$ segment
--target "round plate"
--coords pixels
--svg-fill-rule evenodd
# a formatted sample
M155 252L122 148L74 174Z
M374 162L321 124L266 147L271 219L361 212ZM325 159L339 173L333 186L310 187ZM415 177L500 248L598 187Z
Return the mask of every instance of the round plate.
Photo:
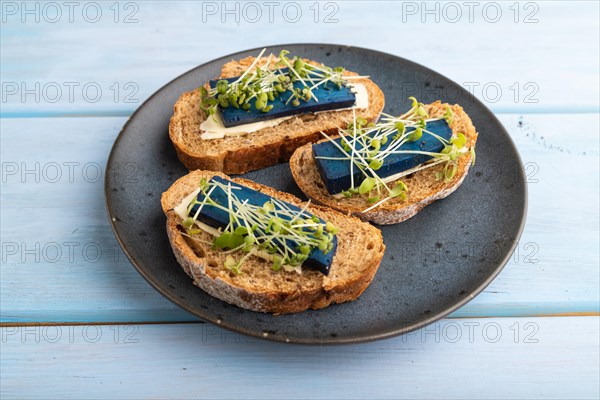
M178 77L153 94L131 117L115 141L108 161L105 188L108 212L115 235L134 266L165 297L202 319L242 333L278 341L305 343L345 343L380 339L408 332L438 320L466 303L485 288L500 271L510 257L524 226L527 200L525 178L520 157L507 132L492 113L458 84L427 68L396 56L362 48L320 44L273 45L267 49L276 54L284 48L297 55L371 76L386 95L386 112L395 115L410 107L409 95L425 103L437 100L461 104L472 119L479 133L476 163L460 188L448 198L435 202L407 221L397 225L381 227L387 249L379 270L370 286L356 301L290 315L277 316L249 311L228 304L210 296L195 286L176 261L167 238L159 196L178 178L188 172L178 160L168 136L168 126L174 104L180 95L219 75L220 68L227 61L258 54L258 48L226 56L200 66ZM287 163L243 175L244 177L305 198L294 182Z

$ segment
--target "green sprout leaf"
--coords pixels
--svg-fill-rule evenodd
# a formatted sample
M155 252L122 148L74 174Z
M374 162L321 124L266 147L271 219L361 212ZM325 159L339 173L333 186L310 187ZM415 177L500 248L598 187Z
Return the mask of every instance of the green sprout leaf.
M200 87L199 88L200 96L203 100L207 98L208 97L208 93L207 89L203 86L202 86Z
M338 228L330 222L328 221L327 220L325 230L330 233L334 235L338 232Z
M289 55L289 51L284 49L285 50L281 50L278 56L279 59L285 59L287 55L288 53Z
M380 200L380 196L375 196L373 197L369 197L367 200L367 201L369 204L373 204L379 201Z
M247 234L248 232L247 228L243 226L240 226L236 228L234 232L235 235L243 236Z
M454 177L456 173L458 168L457 164L451 163L453 164L447 164L444 169L444 177L446 181L450 181Z
M451 109L447 104L446 106L446 110L444 114L443 113L443 117L450 126L453 122L453 113Z
M396 122L395 122L394 126L396 129L398 133L398 134L403 135L405 131L405 125L403 122L399 121L398 121Z
M383 160L377 159L373 159L370 163L369 165L371 169L375 170L375 171L380 169L383 165Z
M230 256L227 256L225 261L224 264L225 268L232 271L233 272L237 275L241 274L240 268L239 270L240 265L235 259L235 258L229 255Z
M275 207L273 203L270 201L268 201L264 203L262 208L266 211L269 212L270 212L274 211Z
M412 107L410 108L417 108L419 104L419 103L415 97L412 96L408 98L412 103Z
M362 195L367 193L371 191L375 186L376 182L375 178L368 177L362 182L359 188L359 193Z
M421 128L419 127L418 127L408 135L407 140L410 142L414 142L420 139L421 139L423 133Z
M219 80L216 85L216 89L219 94L225 94L229 85L229 82L226 80Z
M456 137L451 140L451 144L452 143L459 149L461 149L465 145L467 141L466 136L462 133L459 132Z
M407 187L404 182L400 181L398 181L395 186L391 189L389 196L393 198L400 196L401 194L406 192L407 191Z
M281 269L283 261L282 257L278 256L280 255L275 254L273 257L273 264L272 268L274 271L278 271Z
M309 254L311 250L310 246L306 245L302 245L298 247L300 248L299 249L302 254L307 255Z
M255 237L251 235L248 235L244 237L244 242L243 251L248 252L250 252L254 246L256 242L256 238Z
M244 238L241 236L234 233L225 232L215 239L214 244L216 248L223 249L234 249L239 247L244 244Z

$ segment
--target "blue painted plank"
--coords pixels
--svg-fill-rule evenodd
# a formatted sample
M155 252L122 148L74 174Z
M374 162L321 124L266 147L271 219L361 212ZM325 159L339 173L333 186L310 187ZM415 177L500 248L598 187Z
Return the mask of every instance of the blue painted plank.
M152 2L117 3L98 2L101 16L96 22L93 6L85 16L81 4L70 19L67 7L58 2L62 17L55 21L50 9L44 10L44 3L31 4L39 10L25 15L20 2L5 2L18 8L3 14L1 52L2 116L128 115L145 99L164 84L180 74L207 61L233 52L277 43L320 42L340 42L396 54L427 66L460 83L497 112L599 112L599 75L598 2L582 1L565 4L547 1L525 2L493 2L470 5L461 2L437 3L378 1L366 7L363 2L341 1L320 3L302 2L278 4L272 9L260 2L257 10L242 3L202 2ZM444 88L415 87L413 82L398 82L395 89L409 96L434 91L444 94ZM418 31L418 39L398 40L399 36L413 39Z
M0 119L2 171L1 213L2 277L0 281L1 322L37 322L192 321L196 319L160 296L137 273L120 250L107 221L103 196L103 169L113 141L126 118L58 118L54 119ZM599 292L598 271L598 144L596 134L600 128L597 114L575 116L553 115L503 116L502 120L516 142L526 166L529 183L529 212L527 225L519 245L505 270L481 295L455 313L454 317L541 315L571 313L598 313ZM496 172L493 167L483 170L477 164L467 179L493 179ZM121 179L143 179L132 166L123 165ZM586 130L572 129L572 120L590 128ZM38 201L39 193L44 193L45 202ZM578 207L569 206L577 198ZM570 141L565 139L565 132L569 132ZM572 171L587 171L573 175ZM558 181L562 190L556 190Z
M597 399L599 395L599 319L595 317L572 318L517 318L444 320L407 335L377 342L340 346L303 346L269 342L226 331L211 324L97 326L55 326L7 327L1 329L2 345L0 364L2 371L1 398L61 399L90 397L103 398L178 398L250 399L313 398L317 399L478 398L549 398Z

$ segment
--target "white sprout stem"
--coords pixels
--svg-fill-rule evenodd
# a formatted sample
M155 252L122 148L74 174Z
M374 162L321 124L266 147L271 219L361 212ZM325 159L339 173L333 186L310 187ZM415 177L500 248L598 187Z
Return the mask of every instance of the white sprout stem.
M249 73L258 62L267 49L265 48L263 48L263 49L255 59L248 69L246 69L242 75L235 81L236 83L242 80L245 76L245 75Z
M332 80L333 77L328 77L330 78L324 79L322 80L317 83L309 88L309 90L312 94L312 90L325 83Z
M379 201L373 205L362 211L362 213L365 213L370 211L373 209L378 207L382 204L386 202L391 199L393 198L391 197L387 197Z
M221 252L224 254L228 254L236 252L243 249L244 245L243 244L241 245L236 247L228 250L222 250Z
M397 150L391 153L392 154L415 154L426 155L438 158L443 158L447 155L438 153L430 152L415 150Z
M404 135L398 140L390 146L381 152L381 157L379 157L383 160L389 156L394 151L399 148L406 143L406 139L409 135L407 134L405 135Z
M343 75L343 71L339 72L336 72L332 70L328 70L327 68L319 67L321 66L317 65L310 64L310 67L314 70L321 72L325 75L329 75L333 76L338 77L342 80L355 79L363 79L371 77L369 76L347 75Z
M447 162L447 160L443 159L439 159L435 160L430 160L411 169L406 171L399 176L394 181L408 175L433 167L442 163ZM389 176L388 177L384 177L384 180L388 178Z
M351 160L350 167L351 187L352 189L355 186L353 169L354 167L354 155L356 150L354 145L352 145L351 148L351 157L350 162ZM357 138L356 132L357 134L356 124L354 124L353 135L353 139L356 140ZM356 113L355 108L352 108L353 114L353 120L356 121Z
M197 219L205 203L204 202L200 203L194 202L190 204L201 204L200 205L193 218L195 220ZM205 195L206 199L211 194L214 189L214 186L209 192L209 193ZM189 210L188 209L187 215L189 215L189 213L193 207L193 205L192 205ZM196 199L197 198L193 199L196 200Z
M185 232L180 232L181 235L189 238L199 243L211 245L213 244L211 241L203 240L195 236L190 235Z
M371 77L369 76L364 76L344 75L340 77L344 80L350 80L367 79Z
M243 256L237 264L239 266L251 256L255 255L256 253L256 251L253 247L248 253Z
M306 204L301 210L299 213L294 216L290 222L290 224L293 224L300 215L304 215L305 211L307 210L310 205L310 200L308 200Z
M447 144L451 142L442 137L428 130L424 129L422 129L422 132L427 133L432 136L434 137L444 144Z
M233 212L232 202L232 198L231 185L230 183L227 184L227 188L228 206L227 206L229 213L228 211L229 219L229 223L224 230L228 230L229 228L233 229L233 224L235 216Z
M247 219L248 218L241 218L241 220L244 224L245 227L247 231L247 234L250 235L254 236L252 232L251 231L251 227L248 222ZM246 210L248 202L248 199L247 199L242 203L242 207L238 207L238 212L243 213L245 209Z
M322 66L310 64L311 68L312 68L317 71L324 73L324 74L331 73L331 71L329 71L325 68L321 67Z
M320 156L316 156L315 159L330 160L335 161L339 161L348 160L348 158L346 157L334 157Z

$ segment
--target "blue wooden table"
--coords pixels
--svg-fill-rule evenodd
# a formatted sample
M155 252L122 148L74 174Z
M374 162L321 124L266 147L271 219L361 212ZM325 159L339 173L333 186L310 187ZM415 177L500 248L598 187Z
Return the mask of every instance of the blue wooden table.
M19 398L599 398L599 4L595 2L349 2L120 2L1 2L1 252L1 398ZM515 141L525 165L530 193L527 226L508 266L481 295L442 321L404 336L358 345L312 347L278 344L247 337L204 323L173 305L149 286L131 266L117 244L106 217L103 190L104 168L112 143L129 115L153 92L174 77L206 61L237 51L274 43L331 42L371 48L408 58L438 71L471 90L496 113Z

